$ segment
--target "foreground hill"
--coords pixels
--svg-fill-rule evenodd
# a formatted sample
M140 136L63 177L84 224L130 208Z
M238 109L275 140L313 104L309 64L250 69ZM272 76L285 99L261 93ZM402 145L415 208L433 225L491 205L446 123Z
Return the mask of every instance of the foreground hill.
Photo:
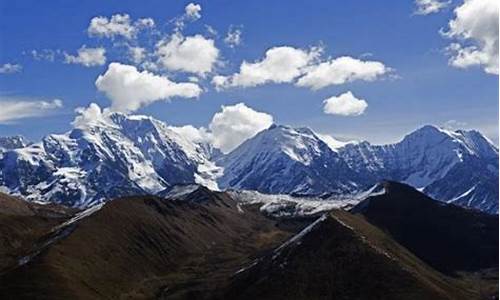
M236 298L241 299L480 299L479 293L465 283L447 277L432 269L380 230L360 218L341 211L334 211L321 218L312 226L279 248L273 253L258 260L247 268L234 276L233 282L224 296L228 299Z
M258 203L240 202L229 193L212 191L196 185L179 186L164 192L165 198L146 196L122 198L78 212L68 211L56 206L38 206L7 196L0 210L0 241L11 246L0 251L0 299L333 299L490 299L498 290L498 277L492 277L498 265L498 217L489 215L434 201L408 186L388 181L381 193L373 194L350 211L334 210L312 217L295 217L288 215L283 219L267 216L267 209L260 209Z
M439 271L449 274L454 274L460 271L475 271L494 266L498 266L499 261L498 248L498 217L473 210L468 210L458 206L440 203L430 198L407 185L387 181L384 185L386 193L370 197L350 210L354 213L362 215L367 221L388 233L399 243Z
M54 228L59 224L69 219L75 212L75 210L63 206L51 205L40 205L35 203L31 203L0 193L0 274L20 263L20 259L26 255L31 250L34 245L45 237L50 236Z
M223 297L243 299L490 299L497 296L498 288L498 217L435 201L407 185L387 181L384 185L385 193L367 198L351 210L354 214L339 210L335 210L322 216L307 228L268 255L260 258L235 275Z
M280 222L269 219L250 207L238 208L237 203L223 193L213 193L202 187L176 200L151 197L124 198L110 202L100 209L68 226L69 232L59 239L48 236L52 243L40 251L35 248L30 251L36 255L22 255L31 258L29 262L3 274L0 279L0 299L148 299L160 297L170 298L174 297L197 299L206 297L242 266L250 262L259 255L281 243L300 227L301 222Z

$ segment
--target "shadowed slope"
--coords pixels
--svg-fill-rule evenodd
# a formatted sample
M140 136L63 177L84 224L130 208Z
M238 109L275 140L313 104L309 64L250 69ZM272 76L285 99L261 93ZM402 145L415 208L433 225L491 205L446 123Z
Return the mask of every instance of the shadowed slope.
M476 271L486 268L496 268L498 264L498 216L491 215L453 205L447 205L434 200L406 185L394 182L385 182L386 194L371 197L355 206L350 212L361 214L371 223L387 232L399 243L411 251L417 256L441 272L452 274L458 271Z
M273 254L265 256L235 276L231 285L224 297L228 299L435 299L479 299L479 293L467 285L454 279L446 277L432 269L381 231L361 218L342 211L334 211L319 221L305 232L277 249Z
M34 244L50 233L54 226L68 219L75 211L62 206L54 205L42 205L31 203L0 193L0 274L17 265L19 258L29 253Z

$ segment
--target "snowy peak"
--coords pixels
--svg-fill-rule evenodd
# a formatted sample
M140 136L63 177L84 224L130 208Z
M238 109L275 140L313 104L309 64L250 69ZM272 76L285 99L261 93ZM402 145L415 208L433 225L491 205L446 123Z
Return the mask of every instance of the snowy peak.
M21 148L7 151L0 156L0 185L13 194L17 194L35 201L54 202L80 207L84 207L120 196L157 193L174 184L200 183L217 189L215 179L219 170L206 156L206 146L193 143L173 131L165 124L150 117L142 116L130 116L119 113L94 112L95 118L77 118L74 123L75 129L65 134L49 135L40 142Z
M4 150L8 150L26 147L29 143L23 136L16 135L18 136L16 136L0 137L0 152L2 148Z
M498 155L498 149L485 137L477 131L473 130L459 130L453 131L430 125L427 125L418 129L406 136L400 143L404 144L405 143L428 148L432 147L451 148L463 150L465 154L474 155L480 157L491 158Z
M307 128L295 128L279 125L273 125L242 144L219 161L225 172L219 181L222 188L228 187L255 190L266 193L285 193L308 194L339 193L353 190L356 185L353 181L357 176L337 154L311 130Z
M262 151L281 151L293 160L308 166L315 157L321 154L325 149L326 144L316 136L314 132L308 128L293 128L288 126L274 125L268 129L258 134L253 142L257 145L263 146Z

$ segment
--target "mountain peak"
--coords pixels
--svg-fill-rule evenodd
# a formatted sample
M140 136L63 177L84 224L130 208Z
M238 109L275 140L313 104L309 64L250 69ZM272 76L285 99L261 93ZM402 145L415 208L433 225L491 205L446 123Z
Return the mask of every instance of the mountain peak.
M10 149L24 148L30 143L23 136L19 135L14 135L16 136L10 136L0 137L0 148L11 150Z

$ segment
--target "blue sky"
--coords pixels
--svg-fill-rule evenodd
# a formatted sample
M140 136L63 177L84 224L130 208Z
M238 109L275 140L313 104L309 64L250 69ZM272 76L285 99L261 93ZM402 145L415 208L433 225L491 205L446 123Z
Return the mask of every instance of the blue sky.
M218 51L217 61L211 70L203 75L165 68L149 69L151 73L176 82L188 82L189 77L198 76L198 86L203 90L197 99L174 97L168 100L153 101L132 112L150 115L176 126L189 124L207 127L215 113L221 110L221 105L228 106L243 102L252 109L270 114L277 123L298 126L308 126L321 133L327 133L341 139L362 139L377 143L394 142L410 131L424 124L453 124L460 127L479 129L498 144L498 74L486 72L484 65L450 66L453 55L445 49L454 42L481 47L481 39L464 41L456 37L446 37L438 31L449 30L448 21L458 18L454 10L462 5L463 1L454 1L449 5L427 15L415 14L418 5L412 1L273 1L195 1L201 8L200 17L187 18L179 34L184 38L198 34L213 41ZM107 95L96 87L96 77L106 73L111 62L133 65L140 71L147 68L139 63L134 65L127 56L126 44L144 47L148 53L154 52L156 43L161 39L170 40L175 29L175 20L181 20L189 1L12 1L0 0L0 65L19 65L22 69L0 74L0 102L45 102L50 109L42 114L14 120L0 119L0 135L22 134L31 139L37 139L49 133L60 133L69 130L77 107L85 107L94 102L105 108L112 103ZM255 86L233 86L217 91L210 80L217 75L230 76L238 71L241 63L261 61L269 48L287 46L306 51L315 46L323 48L322 63L345 55L360 61L378 62L391 69L373 80L360 79L331 85L315 90L294 84L297 78L285 83L269 82ZM117 14L129 14L132 21L142 18L152 18L155 23L154 30L143 30L132 40L117 36L113 38L88 35L90 20L98 16L109 18ZM368 105L360 114L325 114L323 100L338 96L349 91L359 100L363 99ZM88 48L105 48L106 63L92 66L65 62L64 52L74 56L84 44ZM230 28L241 30L241 44L231 47L223 41ZM32 56L32 50L40 52L54 53L54 60ZM217 30L217 37L207 32L207 25ZM61 99L63 106L54 105L53 99ZM498 53L498 30L495 44Z

